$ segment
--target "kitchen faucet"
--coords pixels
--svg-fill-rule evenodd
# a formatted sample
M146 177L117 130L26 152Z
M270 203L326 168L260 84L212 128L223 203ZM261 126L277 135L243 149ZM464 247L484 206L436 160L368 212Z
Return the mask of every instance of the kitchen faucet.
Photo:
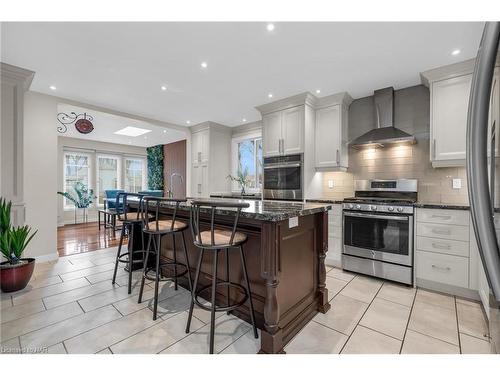
M173 198L174 194L173 193L173 177L179 177L181 181L182 184L183 180L183 176L180 174L175 172L171 174L170 179L170 188L167 192L167 196L170 198Z

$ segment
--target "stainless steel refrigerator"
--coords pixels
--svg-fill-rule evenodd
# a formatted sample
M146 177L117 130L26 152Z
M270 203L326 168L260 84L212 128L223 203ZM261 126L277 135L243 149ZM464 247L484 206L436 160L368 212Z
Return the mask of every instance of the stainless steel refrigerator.
M495 197L495 185L499 186L500 173L499 169L500 161L496 161L495 146L500 133L498 132L500 125L490 120L491 92L495 66L499 49L500 27L500 22L488 22L485 26L475 64L468 110L467 129L467 176L469 188L468 192L471 209L471 215L479 252L487 282L486 289L486 297L483 301L489 316L489 328L493 353L500 353L500 253L495 223L495 214L500 219L499 201Z

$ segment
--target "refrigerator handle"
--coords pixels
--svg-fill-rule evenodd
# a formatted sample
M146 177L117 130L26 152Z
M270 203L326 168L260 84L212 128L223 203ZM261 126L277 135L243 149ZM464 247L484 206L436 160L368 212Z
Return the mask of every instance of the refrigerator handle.
M496 300L500 302L500 254L493 220L494 214L491 204L490 187L488 180L488 161L487 146L489 111L491 89L495 63L499 44L500 22L487 22L484 29L475 64L469 101L467 124L467 166L468 192L471 209L472 221L481 259L489 285Z

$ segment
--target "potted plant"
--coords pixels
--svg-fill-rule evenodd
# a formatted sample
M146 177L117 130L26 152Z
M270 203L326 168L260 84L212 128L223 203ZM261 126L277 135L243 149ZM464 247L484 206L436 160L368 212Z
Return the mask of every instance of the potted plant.
M11 222L10 218L11 212L11 202L7 202L4 198L0 198L0 249L3 256L8 260L0 263L0 276L1 290L4 292L12 292L20 290L26 287L31 278L35 264L35 258L20 258L27 246L37 232L30 233L32 229L28 225L15 227L11 226Z
M238 168L237 175L237 176L228 175L227 178L228 179L239 184L241 188L241 195L245 195L246 193L246 187L251 183L250 179L248 175L248 168L245 168L242 172L241 168Z
M74 195L67 192L62 192L58 191L57 194L62 195L70 201L75 205L75 224L77 223L77 219L76 210L79 209L84 209L83 215L85 223L87 221L86 216L86 211L87 209L96 197L94 194L93 189L89 189L86 185L79 181L75 183L73 188L76 194Z

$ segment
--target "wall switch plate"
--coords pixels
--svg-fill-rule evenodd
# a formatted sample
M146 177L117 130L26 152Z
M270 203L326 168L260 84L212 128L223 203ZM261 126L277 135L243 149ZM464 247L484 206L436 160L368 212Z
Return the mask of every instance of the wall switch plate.
M456 178L452 179L452 188L455 189L461 189L462 187L462 180L459 178Z
M330 189L334 188L334 180L328 180L328 188Z
M293 218L289 218L289 228L293 228L298 226L298 217L291 217Z

